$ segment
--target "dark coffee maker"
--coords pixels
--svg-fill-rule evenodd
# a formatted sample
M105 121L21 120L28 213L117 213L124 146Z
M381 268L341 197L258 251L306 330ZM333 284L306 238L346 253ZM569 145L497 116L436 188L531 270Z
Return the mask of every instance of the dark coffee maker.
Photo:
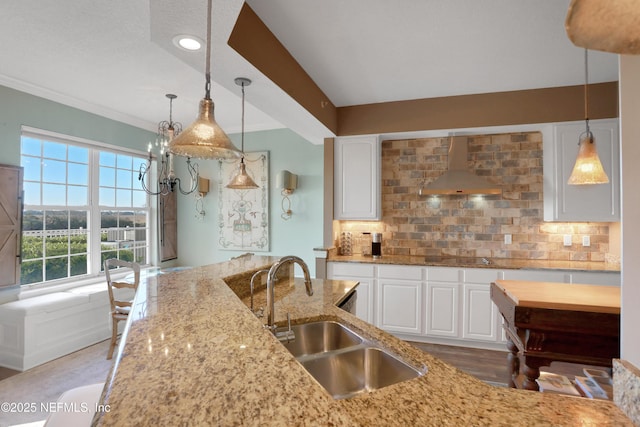
M371 253L374 258L379 258L381 255L381 253L382 233L373 233L372 236L372 249Z

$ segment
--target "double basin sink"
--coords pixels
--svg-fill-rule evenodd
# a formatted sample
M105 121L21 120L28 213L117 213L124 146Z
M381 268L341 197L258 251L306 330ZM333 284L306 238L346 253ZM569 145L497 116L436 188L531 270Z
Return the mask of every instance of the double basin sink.
M393 384L422 376L426 373L426 367L416 368L372 342L364 339L346 326L334 321L323 320L290 326L295 338L281 341L303 367L337 400L376 390Z

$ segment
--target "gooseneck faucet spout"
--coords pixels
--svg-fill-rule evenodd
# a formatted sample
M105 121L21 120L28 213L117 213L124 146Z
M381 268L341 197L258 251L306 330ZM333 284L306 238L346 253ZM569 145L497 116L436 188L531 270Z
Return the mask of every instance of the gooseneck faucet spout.
M297 263L302 269L304 276L304 281L307 295L312 297L313 293L312 284L308 267L302 259L296 256L285 256L272 265L268 272L267 279L267 328L274 332L276 328L275 323L275 284L278 271L281 267L290 263Z

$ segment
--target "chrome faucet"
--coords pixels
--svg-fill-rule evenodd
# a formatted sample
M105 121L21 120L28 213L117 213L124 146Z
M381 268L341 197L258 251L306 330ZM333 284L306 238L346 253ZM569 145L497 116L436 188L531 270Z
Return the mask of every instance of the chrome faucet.
M307 296L312 296L313 294L312 284L308 267L302 259L296 256L285 256L272 265L268 272L267 279L267 323L266 327L274 333L276 328L274 318L275 320L275 285L278 271L282 266L292 262L299 264L303 271Z
M270 271L267 269L263 269L254 273L251 279L250 284L250 308L253 313L259 318L263 317L263 308L261 307L260 309L256 310L254 308L254 292L255 288L254 283L255 279L261 275L262 274L267 273Z

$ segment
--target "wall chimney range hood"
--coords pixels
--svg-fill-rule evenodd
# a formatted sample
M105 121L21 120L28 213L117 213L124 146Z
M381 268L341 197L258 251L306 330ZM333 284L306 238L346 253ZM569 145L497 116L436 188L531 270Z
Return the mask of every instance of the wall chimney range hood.
M483 195L502 194L502 189L498 185L488 182L485 178L475 174L467 168L467 164L468 144L467 137L460 137L450 136L450 143L448 155L448 170L439 177L425 186L419 189L419 195L453 195L474 194Z

